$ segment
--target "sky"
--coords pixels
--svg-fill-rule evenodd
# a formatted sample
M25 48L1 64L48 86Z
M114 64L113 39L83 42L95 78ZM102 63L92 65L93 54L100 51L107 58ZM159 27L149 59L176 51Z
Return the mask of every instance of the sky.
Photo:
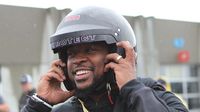
M105 7L115 10L121 14L123 15L134 16L154 17L159 19L176 20L181 21L196 22L200 22L200 1L198 0L0 0L0 4L9 5L24 6L29 7L44 8L55 7L58 9L63 9L68 8L75 9L86 6L92 6L90 5Z

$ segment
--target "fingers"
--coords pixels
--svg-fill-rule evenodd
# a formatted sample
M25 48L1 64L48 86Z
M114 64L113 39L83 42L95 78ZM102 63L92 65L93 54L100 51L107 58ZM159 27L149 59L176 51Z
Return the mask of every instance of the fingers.
M59 75L56 73L52 72L48 72L44 77L46 77L48 81L53 80L51 79L55 79L59 81L60 82L62 82L66 79L64 79Z
M112 61L116 63L120 63L118 64L125 62L123 61L133 62L133 64L136 58L136 54L133 48L129 42L127 41L122 41L117 43L117 47L119 47L124 48L125 52L125 58L122 58L119 54L115 53L108 54L105 61L107 63L110 61Z
M106 64L104 68L104 72L106 72L110 69L114 69L112 70L116 69L117 65L117 64L113 62L109 62L111 63Z
M121 63L123 58L121 58L123 57L116 53L110 53L112 54L108 54L105 59L107 60L105 61L106 63L110 62Z
M117 47L120 47L124 49L125 51L125 58L124 58L120 55L117 53L112 53L107 55L105 59L105 63L106 63L105 67L104 71L105 69L105 73L109 68L112 69L118 70L119 67L122 67L130 65L132 66L133 68L134 66L131 65L133 65L135 64L136 54L133 48L129 42L127 41L122 41L117 43Z
M117 47L121 47L125 49L125 57L127 61L134 61L136 56L135 57L135 52L133 48L129 42L130 41L122 41L117 43Z
M51 65L51 67L57 66L61 66L62 67L66 66L65 63L63 63L59 58L58 60L54 60Z
M52 78L59 79L57 80L62 81L66 79L64 73L62 69L62 67L66 67L65 63L64 63L60 60L56 60L52 62L51 67L47 73L48 76Z

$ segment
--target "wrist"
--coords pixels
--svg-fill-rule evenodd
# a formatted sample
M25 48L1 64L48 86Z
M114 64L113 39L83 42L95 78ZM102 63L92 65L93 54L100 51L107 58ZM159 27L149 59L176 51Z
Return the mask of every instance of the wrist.
M44 102L46 102L48 106L49 104L51 107L55 104L53 104L49 102L47 102L49 101L44 98L40 96L36 93L32 96L35 97L37 97L38 98Z
M49 103L47 100L40 96L36 94L35 93L32 97L36 99L41 102L48 107L51 108L53 107L53 104Z
M53 107L54 106L46 102L37 96L37 94L33 94L35 95L31 96L28 102L28 106L37 111L38 112L50 112L52 109Z

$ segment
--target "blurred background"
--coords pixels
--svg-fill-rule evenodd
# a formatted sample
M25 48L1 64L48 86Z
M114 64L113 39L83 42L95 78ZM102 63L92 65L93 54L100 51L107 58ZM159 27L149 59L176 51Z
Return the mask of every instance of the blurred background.
M74 1L62 0L51 1L43 0L38 1L28 0L7 0L5 1L1 0L0 3L0 95L2 95L11 108L11 112L18 112L18 101L22 91L20 85L20 76L24 74L31 74L33 81L33 85L36 86L41 75L47 71L52 60L58 58L57 55L54 55L50 48L49 38L55 31L57 26L63 17L72 10L87 5L96 5L110 8L119 12L128 20L135 32L137 41L138 57L137 74L141 77L150 77L156 79L163 78L167 83L168 89L181 96L190 110L190 112L200 112L200 31L200 18L198 12L197 4L191 0L187 2L184 2L180 0L168 2L160 0L150 1L140 0L140 2L132 0L131 1L125 0L121 1L113 0L103 0L99 1L95 0L72 0Z

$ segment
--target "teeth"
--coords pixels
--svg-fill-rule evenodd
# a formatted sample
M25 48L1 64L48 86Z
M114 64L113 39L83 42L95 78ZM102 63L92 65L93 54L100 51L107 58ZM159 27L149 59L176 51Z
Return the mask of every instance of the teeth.
M89 73L89 71L87 70L79 70L81 71L77 71L76 74L77 75Z

